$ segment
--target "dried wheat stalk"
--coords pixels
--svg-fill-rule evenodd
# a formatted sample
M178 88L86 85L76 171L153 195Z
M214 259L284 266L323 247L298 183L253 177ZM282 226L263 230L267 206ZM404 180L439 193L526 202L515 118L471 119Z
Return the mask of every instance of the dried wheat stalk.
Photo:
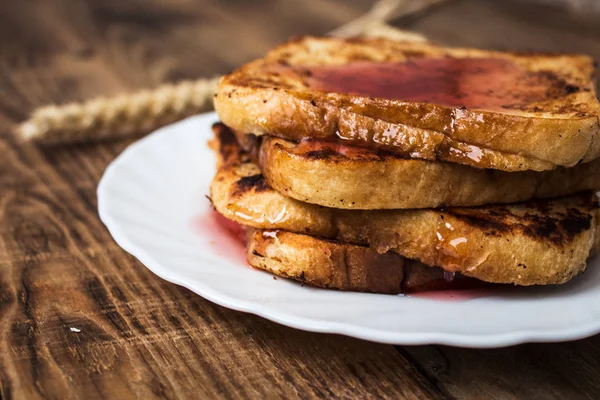
M54 143L91 141L124 136L146 131L212 108L212 99L219 77L210 79L201 79L194 81L186 81L176 84L165 84L153 90L144 90L129 94L124 94L114 97L101 97L81 103L73 103L62 106L50 105L35 110L30 119L21 124L16 130L23 140L33 140L49 144Z
M34 141L46 144L81 142L89 142L146 132L188 116L213 109L212 99L219 77L163 85L155 89L120 95L115 97L102 97L79 103L73 103L61 106L51 105L36 109L29 119L17 127L17 134L23 141ZM381 0L364 16L336 30L332 34L340 36L357 36L386 37L395 40L426 41L425 37L419 34L394 28L384 23L388 20L422 10L427 5L432 5L442 0Z
M421 12L431 7L449 1L447 0L378 0L369 11L360 17L330 32L330 35L341 37L346 37L357 36L372 29L377 29L378 27L385 26L390 27L386 23L398 18L416 14Z
M356 36L371 37L379 37L398 41L419 42L426 42L429 40L423 35L415 32L399 29L384 23L372 23Z

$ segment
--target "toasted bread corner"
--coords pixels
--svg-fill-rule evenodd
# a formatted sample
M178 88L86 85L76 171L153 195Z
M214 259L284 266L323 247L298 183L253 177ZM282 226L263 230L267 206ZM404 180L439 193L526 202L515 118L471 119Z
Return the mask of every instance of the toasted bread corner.
M489 168L509 171L554 169L557 165L568 167L597 158L600 154L600 107L595 92L595 66L592 58L582 55L498 52L472 49L443 48L429 43L398 42L384 39L347 39L306 37L276 48L262 59L249 63L222 79L215 100L215 107L222 120L229 126L247 133L275 135L292 141L307 137L330 139L342 134L348 139L381 146L411 157L454 162L481 168ZM546 98L489 109L469 108L432 103L365 96L344 92L329 92L313 88L302 72L304 68L314 66L347 65L366 62L378 64L403 63L421 59L439 59L445 57L460 59L493 59L507 61L553 85ZM474 146L481 155L475 157L468 156ZM385 132L400 132L391 136Z

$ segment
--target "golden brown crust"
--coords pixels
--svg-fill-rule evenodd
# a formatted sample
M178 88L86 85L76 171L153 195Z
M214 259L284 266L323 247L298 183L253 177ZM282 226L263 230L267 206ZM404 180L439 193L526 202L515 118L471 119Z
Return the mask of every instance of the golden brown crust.
M442 206L473 206L497 203L513 203L532 199L557 197L589 190L600 190L600 159L570 168L558 168L552 171L536 172L532 171L510 172L491 170L480 170L457 164L410 159L405 159L389 153L316 141L304 142L299 144L268 136L263 138L258 157L261 169L269 185L283 194L302 201L329 207L347 209L399 209L432 208Z
M370 248L336 241L316 238L307 235L275 230L254 230L248 234L248 261L253 267L265 270L278 276L296 280L311 286L348 291L368 292L386 294L410 293L451 288L480 287L482 283L458 275L448 282L444 277L444 272L441 268L429 267L415 261L406 259L395 253L380 254Z
M578 196L526 204L438 210L396 210L362 211L333 209L301 202L282 195L266 185L258 167L248 159L237 161L233 157L218 170L211 186L211 195L215 208L228 219L259 229L278 229L369 246L381 253L392 251L411 259L488 282L521 285L552 284L564 283L585 269L585 263L597 238L598 205L595 196ZM238 185L239 181L250 176L252 185Z
M474 166L512 171L529 170L547 170L559 166L570 166L595 159L600 155L600 108L595 93L593 59L579 55L551 55L506 53L469 49L442 48L428 43L413 43L374 39L349 40L307 37L276 48L263 59L247 64L221 80L215 100L215 108L224 122L235 129L259 135L267 134L297 141L307 137L330 139L340 136L369 145L377 145L414 158L441 160ZM480 58L509 60L529 72L547 77L561 87L555 91L548 89L548 98L500 109L486 110L363 96L314 89L293 69L317 65L340 65L356 62L405 62L410 59L443 58Z
M394 294L401 293L404 274L404 258L394 253L380 254L366 247L318 239L309 236L280 231L263 231L257 230L251 234L248 243L248 262L254 267L266 270L276 275L301 281L309 285L326 288L333 288L346 291L355 291Z

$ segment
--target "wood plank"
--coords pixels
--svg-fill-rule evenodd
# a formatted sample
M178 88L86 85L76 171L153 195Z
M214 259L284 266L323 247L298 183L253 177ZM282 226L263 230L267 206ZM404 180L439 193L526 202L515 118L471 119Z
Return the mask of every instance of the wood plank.
M600 57L600 31L598 14L571 14L562 9L547 7L532 3L512 0L508 1L484 0L480 1L457 1L434 9L424 18L402 21L406 27L423 33L435 41L453 46L477 47L504 50L555 52L579 52L586 53L596 58Z
M455 398L468 399L580 399L596 399L600 397L600 382L598 378L598 371L600 355L600 336L595 336L589 339L566 343L550 344L529 344L500 349L479 350L475 349L464 349L446 346L425 346L400 348L399 351L410 360L435 384L443 388Z
M95 190L93 186L72 186L51 168L37 170L40 184L24 189L4 190L0 198L0 211L2 248L8 259L2 264L2 341L4 348L0 369L3 389L34 397L53 397L69 392L75 397L92 392L100 397L130 396L175 397L187 393L207 396L254 397L275 394L281 397L319 397L334 394L345 397L360 393L379 397L389 394L437 398L438 394L393 347L368 343L348 338L311 334L283 327L253 316L224 309L206 301L184 289L160 280L114 244L96 216ZM44 163L37 149L25 146L19 148L28 165ZM56 184L51 190L48 182Z

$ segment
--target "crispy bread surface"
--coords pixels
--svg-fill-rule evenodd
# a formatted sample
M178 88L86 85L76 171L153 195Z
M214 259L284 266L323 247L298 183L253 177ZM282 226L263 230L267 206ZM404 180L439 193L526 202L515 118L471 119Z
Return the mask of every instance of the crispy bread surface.
M404 277L404 257L393 253L380 254L367 247L315 238L310 236L281 231L256 230L250 234L248 245L248 261L253 267L266 270L276 275L297 280L313 286L343 290L392 294L402 293L402 284Z
M351 209L402 209L431 208L443 206L473 206L502 203L514 203L537 198L552 198L585 191L600 190L600 159L570 168L560 167L551 171L537 172L533 171L509 172L493 170L482 170L451 163L401 158L391 153L321 141L304 141L299 144L275 137L264 136L258 150L258 158L261 171L270 186L285 195L306 202L334 208Z
M383 39L350 39L302 37L275 48L262 59L246 64L221 80L213 103L223 122L237 130L258 135L267 134L295 141L309 137L329 140L342 138L348 141L381 148L412 158L447 161L477 167L510 171L533 170L541 171L590 161L600 156L600 107L595 92L595 66L592 58L581 55L497 52L473 49L446 48L427 43L401 42ZM397 83L398 95L386 95L387 83L399 78L406 80ZM415 83L426 86L414 88Z

